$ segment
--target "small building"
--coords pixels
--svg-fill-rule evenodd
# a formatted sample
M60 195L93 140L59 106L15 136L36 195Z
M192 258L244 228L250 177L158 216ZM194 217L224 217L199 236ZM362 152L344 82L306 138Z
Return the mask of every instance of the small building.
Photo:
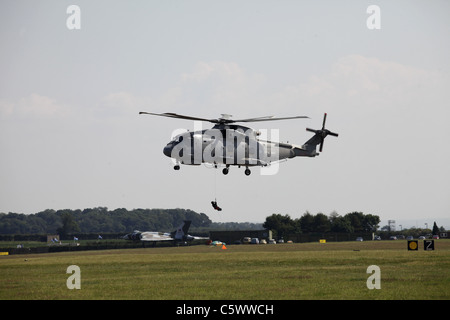
M210 231L210 239L215 242L216 240L224 242L228 244L232 244L238 241L242 241L242 239L246 237L253 238L258 238L259 240L263 239L268 240L272 239L272 231L265 229L263 230L251 230L221 231Z
M47 244L58 243L60 242L60 238L59 235L55 234L56 235L47 235Z

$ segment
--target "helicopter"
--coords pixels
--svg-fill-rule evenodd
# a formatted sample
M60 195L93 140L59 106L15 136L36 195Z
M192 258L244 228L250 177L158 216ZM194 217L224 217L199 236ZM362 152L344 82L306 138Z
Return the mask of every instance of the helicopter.
M338 134L325 129L327 113L323 117L322 129L317 130L308 128L306 130L315 134L302 145L298 145L263 139L260 131L235 123L242 123L310 118L306 116L279 117L267 116L234 120L231 115L223 114L219 119L211 119L182 115L174 113L154 113L142 111L138 114L143 114L180 119L209 122L215 124L211 129L184 132L175 136L163 149L163 154L175 160L174 170L180 170L180 165L190 165L211 164L215 166L224 165L222 173L227 176L230 166L246 167L244 174L248 176L252 173L249 167L259 166L265 167L277 162L297 157L318 157L317 147L319 144L319 153L323 150L324 139L329 135L338 137Z

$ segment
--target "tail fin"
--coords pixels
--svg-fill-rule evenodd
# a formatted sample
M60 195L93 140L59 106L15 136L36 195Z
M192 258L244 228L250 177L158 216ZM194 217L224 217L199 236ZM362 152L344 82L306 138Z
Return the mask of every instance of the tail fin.
M320 144L319 152L322 152L323 148L324 141L326 136L330 135L333 136L338 137L338 134L325 129L325 126L327 114L326 112L324 115L323 121L323 125L321 130L316 130L308 128L305 130L315 133L315 135L304 144L302 148L307 151L307 155L313 157L319 155L316 150L316 146Z
M183 224L178 227L173 233L173 238L178 240L182 240L188 233L189 228L191 223L191 221L187 220L183 222Z

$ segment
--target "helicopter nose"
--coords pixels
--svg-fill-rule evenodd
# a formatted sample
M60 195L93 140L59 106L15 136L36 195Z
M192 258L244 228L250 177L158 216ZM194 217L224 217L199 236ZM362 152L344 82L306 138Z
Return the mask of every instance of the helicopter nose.
M166 145L163 150L164 155L168 156L166 157L171 157L172 146L168 145Z

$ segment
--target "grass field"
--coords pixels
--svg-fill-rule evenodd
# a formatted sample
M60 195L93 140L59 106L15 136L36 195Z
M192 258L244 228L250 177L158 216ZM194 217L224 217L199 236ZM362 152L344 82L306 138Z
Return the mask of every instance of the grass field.
M407 251L406 241L389 241L260 245L228 245L226 251L220 247L202 246L66 252L46 254L0 256L0 299L189 299L212 299L216 300L267 299L396 299L450 299L450 240L435 240L435 251L423 251L423 242L419 240L419 251ZM66 283L69 276L66 272L69 265L78 265L81 271L81 289L68 290ZM381 289L368 290L366 282L369 276L366 269L371 265L379 266L381 273Z

